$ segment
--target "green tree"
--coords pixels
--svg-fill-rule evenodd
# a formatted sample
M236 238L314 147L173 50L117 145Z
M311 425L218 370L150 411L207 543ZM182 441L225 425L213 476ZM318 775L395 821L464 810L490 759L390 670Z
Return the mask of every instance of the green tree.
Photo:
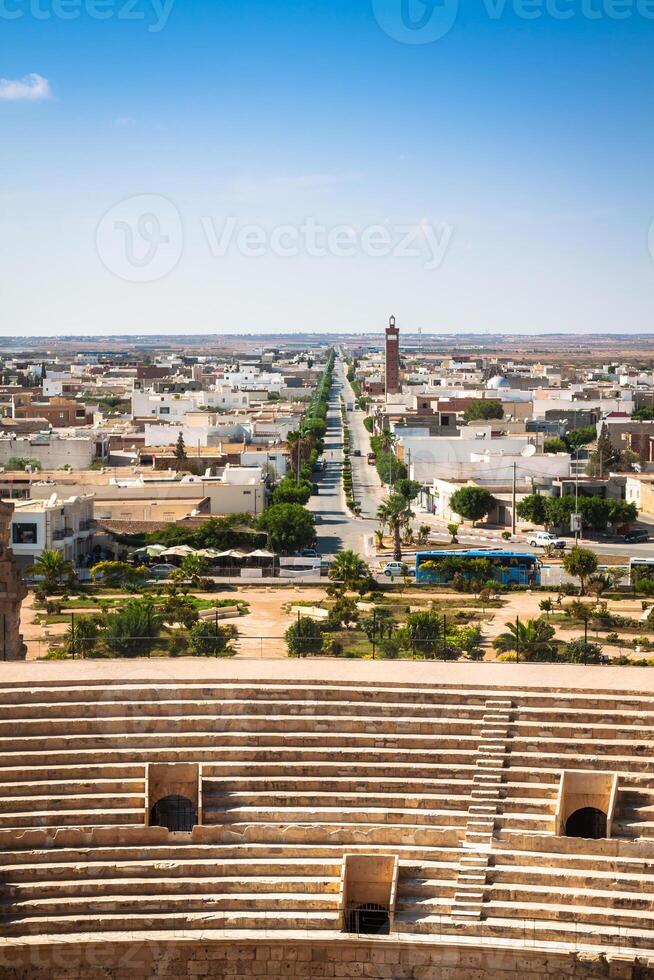
M300 617L297 621L291 624L285 633L288 652L290 657L301 657L321 653L323 638L321 624L308 617Z
M180 429L175 448L175 456L178 464L183 464L187 458L187 453L182 432Z
M72 562L64 558L63 553L55 549L45 549L37 558L35 562L27 569L27 572L43 579L42 585L45 591L49 593L56 591L64 579L69 579L74 573L74 567Z
M471 403L464 412L463 418L466 423L477 421L492 420L502 419L504 416L504 411L501 400L493 399L475 399Z
M394 626L394 619L391 610L383 606L375 606L373 610L373 614L360 619L359 626L371 643L374 640L378 641L384 638L391 638Z
M575 511L575 498L571 495L560 497L549 497L545 499L545 519L544 523L549 527L556 528L569 529L570 525L570 515ZM580 499L580 510L581 508L581 497Z
M580 594L585 595L586 582L588 578L596 572L598 565L597 555L591 550L576 546L563 556L563 566L566 572L580 580Z
M629 524L636 520L638 514L638 510L635 504L620 500L611 499L607 501L608 509L607 515L609 523L615 526L622 524Z
M10 471L14 470L25 471L28 466L33 470L41 470L41 464L37 459L29 457L12 456L7 461L5 465L5 470Z
M286 476L278 485L273 492L272 497L272 504L296 503L303 505L307 503L312 493L312 486L311 482L307 480L303 480L298 483L293 477Z
M550 660L554 653L553 640L555 636L555 629L542 618L513 622L506 622L507 632L500 634L495 640L493 645L498 652L507 652L516 651L518 658L526 660Z
M654 406L649 405L636 409L632 414L632 419L638 421L654 421Z
M427 545L431 531L430 525L424 524L420 524L417 535L417 545L422 546Z
M548 617L553 612L554 606L553 602L551 597L547 597L539 602L539 609L543 612L545 612Z
M526 522L536 525L544 525L547 519L546 512L546 499L539 494L529 494L517 503L517 516Z
M150 651L160 634L163 623L161 615L150 598L131 599L121 608L109 614L104 623L104 637L108 650L117 656L143 655Z
M455 628L450 634L448 631L447 643L449 647L462 652L470 659L475 660L481 660L484 656L484 652L481 646L482 636L482 632L480 627L476 625L469 625Z
M194 656L201 656L230 657L235 655L236 651L232 646L232 642L237 636L237 630L233 625L223 626L207 620L194 623L189 632L189 652Z
M601 478L608 475L610 470L617 468L620 453L612 445L607 426L603 425L597 438L597 443L595 451L590 455L587 466L587 473L592 476L597 476Z
M474 486L465 486L456 491L450 499L450 509L462 517L472 521L473 527L477 521L488 515L494 503L494 499L492 495L487 489Z
M594 442L597 437L596 427L592 425L573 429L563 437L570 452L583 446Z
M330 581L342 583L343 589L358 592L362 594L370 589L372 580L372 574L369 566L355 551L347 550L338 554L334 560L329 570Z
M343 595L339 595L330 609L327 623L328 629L339 629L343 626L347 626L358 623L359 613L356 602L353 598Z
M258 519L257 528L268 533L272 548L278 552L287 553L300 550L312 544L315 538L315 525L313 515L300 504L296 503L272 504Z
M393 452L383 450L378 452L376 456L375 465L379 478L382 483L394 486L397 481L405 480L407 477L407 469L405 465L399 461Z
M452 522L447 524L447 530L451 537L450 544L458 544L458 534L460 527L459 523Z
M567 452L568 448L564 440L557 437L545 440L544 445L544 452L548 454L553 454Z
M413 501L419 495L421 488L420 482L411 479L403 478L395 481L393 488L394 492L398 493L408 501Z

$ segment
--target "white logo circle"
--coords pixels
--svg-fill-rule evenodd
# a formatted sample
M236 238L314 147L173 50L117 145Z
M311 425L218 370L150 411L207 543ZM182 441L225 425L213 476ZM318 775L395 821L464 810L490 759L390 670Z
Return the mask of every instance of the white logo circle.
M143 283L160 280L173 271L181 257L183 249L183 229L181 216L176 206L164 196L143 194L131 197L118 203L105 213L96 230L96 250L101 261L110 272L125 281Z
M459 0L372 0L374 14L380 26L389 37L402 43L417 45L432 43L444 37L453 27L458 15Z

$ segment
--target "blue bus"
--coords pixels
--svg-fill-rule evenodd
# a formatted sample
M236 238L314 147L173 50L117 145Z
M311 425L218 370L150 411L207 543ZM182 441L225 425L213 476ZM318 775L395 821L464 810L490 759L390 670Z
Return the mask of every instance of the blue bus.
M416 582L426 584L445 584L451 580L454 574L462 574L467 577L491 578L505 585L539 586L541 581L541 566L537 556L529 553L488 549L466 549L464 550L442 550L417 552L415 562ZM445 563L442 574L437 567L446 559L455 559ZM478 560L482 560L489 565L481 565ZM466 568L467 561L470 567Z

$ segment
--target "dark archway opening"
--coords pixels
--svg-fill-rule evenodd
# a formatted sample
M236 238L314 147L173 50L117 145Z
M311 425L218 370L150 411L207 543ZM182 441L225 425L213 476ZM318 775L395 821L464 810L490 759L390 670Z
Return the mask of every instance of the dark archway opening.
M152 807L150 825L165 827L170 831L177 832L190 832L197 823L197 808L190 799L177 795L171 795L161 799Z
M607 837L607 815L602 811L593 807L583 807L575 812L566 820L565 836L590 839L599 839Z
M386 935L390 933L390 918L388 909L382 905L373 903L355 905L347 911L347 932L359 934Z

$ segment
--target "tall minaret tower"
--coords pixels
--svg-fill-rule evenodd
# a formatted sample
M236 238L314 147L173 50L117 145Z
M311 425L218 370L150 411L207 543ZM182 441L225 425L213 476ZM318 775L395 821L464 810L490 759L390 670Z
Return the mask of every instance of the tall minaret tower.
M386 395L399 393L401 391L400 376L399 343L399 330L396 326L395 316L392 315L389 320L389 325L386 329L385 334L385 391Z

